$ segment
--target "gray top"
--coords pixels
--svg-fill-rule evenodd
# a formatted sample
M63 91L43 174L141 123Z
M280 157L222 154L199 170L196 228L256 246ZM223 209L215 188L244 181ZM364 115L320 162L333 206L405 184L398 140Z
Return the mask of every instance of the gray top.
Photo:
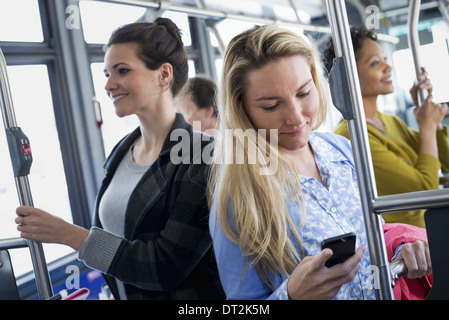
M124 222L125 214L129 199L132 192L144 173L148 170L149 166L141 166L135 163L132 157L132 147L127 153L119 165L110 184L104 194L99 207L99 214L104 230L112 233L121 237L124 237Z
M103 229L93 227L90 231L89 235L84 242L79 250L78 257L81 260L86 260L90 261L90 266L102 272L106 273L124 236L124 228L125 214L129 199L132 192L146 171L149 169L150 165L142 166L136 164L132 158L132 146L128 151L120 163L110 183L101 200L99 207L99 214ZM123 289L119 280L117 283L122 300L124 298ZM96 250L90 249L99 247L103 248L100 253Z

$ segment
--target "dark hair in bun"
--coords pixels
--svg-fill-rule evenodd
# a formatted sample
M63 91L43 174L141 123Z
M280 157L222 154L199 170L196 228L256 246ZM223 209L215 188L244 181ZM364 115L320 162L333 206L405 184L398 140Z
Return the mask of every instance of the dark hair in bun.
M156 70L165 62L172 64L174 75L171 90L174 97L185 84L188 78L188 58L181 39L180 29L169 19L160 17L153 22L136 22L122 26L114 30L109 40L104 49L107 50L112 44L131 43L137 43L139 48L137 55L145 64L151 70Z

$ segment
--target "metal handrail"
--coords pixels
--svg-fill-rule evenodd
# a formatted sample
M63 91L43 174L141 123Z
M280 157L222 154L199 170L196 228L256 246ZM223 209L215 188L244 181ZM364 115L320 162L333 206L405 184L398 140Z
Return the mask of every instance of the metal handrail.
M19 248L24 248L28 246L28 244L26 240L22 238L6 238L4 239L0 239L0 250L5 250Z
M393 281L395 281L401 277L407 274L407 269L404 260L397 260L399 261L395 261L390 264L391 278L392 276Z
M42 244L34 241L26 240L29 248L33 265L38 292L41 299L46 300L53 296L53 292L44 254ZM0 48L0 93L1 97L0 102L5 130L18 129L13 106L12 97L9 86L6 62L2 51ZM15 181L20 205L30 206L33 207L33 201L27 174L26 175L15 174ZM9 145L11 154L11 145ZM14 162L12 158L10 159Z
M380 214L385 214L397 212L419 210L445 207L449 207L449 188L429 190L382 196L375 199L373 203L373 212Z

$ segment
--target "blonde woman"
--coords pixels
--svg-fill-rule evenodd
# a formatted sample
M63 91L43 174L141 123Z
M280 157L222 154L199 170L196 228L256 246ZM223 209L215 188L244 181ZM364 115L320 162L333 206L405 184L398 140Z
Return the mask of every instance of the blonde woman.
M348 139L333 134L313 132L324 122L327 105L323 79L319 69L315 47L295 33L272 26L257 26L235 37L228 46L225 57L219 108L221 134L217 138L209 186L209 199L211 210L209 221L220 278L228 299L265 299L269 298L290 299L375 299L364 224L351 149ZM341 264L328 268L323 264L333 255L330 249L320 250L321 240L353 231L357 236L357 249L354 255ZM411 278L430 274L431 267L426 241L403 244L396 258L405 259ZM268 174L263 170L272 162L277 162L276 170ZM254 151L256 161L237 162L235 158L250 160ZM248 131L258 132L251 136Z

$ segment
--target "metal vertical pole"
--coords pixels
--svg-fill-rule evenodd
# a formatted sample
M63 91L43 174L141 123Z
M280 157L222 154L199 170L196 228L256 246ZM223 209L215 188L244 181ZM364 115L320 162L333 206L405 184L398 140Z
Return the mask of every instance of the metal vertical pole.
M17 160L13 159L13 155L21 151L29 163L24 166L31 166L31 153L29 149L29 144L25 144L26 137L16 125L16 120L10 91L5 59L2 51L0 48L0 89L1 97L0 102L5 129L7 133L9 147L14 171L16 186L20 205L34 207L26 168L24 170L21 162L18 166ZM42 300L49 299L53 294L51 283L44 255L42 244L33 241L27 240L35 275L36 283L39 295ZM16 137L17 142L23 144L18 146L10 143L15 139L11 137Z
M421 0L410 0L409 6L408 23L408 41L410 49L412 53L416 76L417 80L421 72L421 66L419 51L419 46L420 44L418 30L418 24L420 12L420 8ZM425 99L424 93L422 89L418 89L417 96L419 106L414 107L419 107Z
M342 57L346 65L348 83L354 115L353 119L348 119L348 123L359 185L361 201L371 260L372 265L375 267L374 274L377 278L379 286L379 299L391 300L395 298L392 286L392 277L390 271L386 250L381 217L373 212L373 203L377 196L376 187L369 143L363 105L355 59L352 44L348 19L344 0L326 0L327 9L330 22L336 57Z

